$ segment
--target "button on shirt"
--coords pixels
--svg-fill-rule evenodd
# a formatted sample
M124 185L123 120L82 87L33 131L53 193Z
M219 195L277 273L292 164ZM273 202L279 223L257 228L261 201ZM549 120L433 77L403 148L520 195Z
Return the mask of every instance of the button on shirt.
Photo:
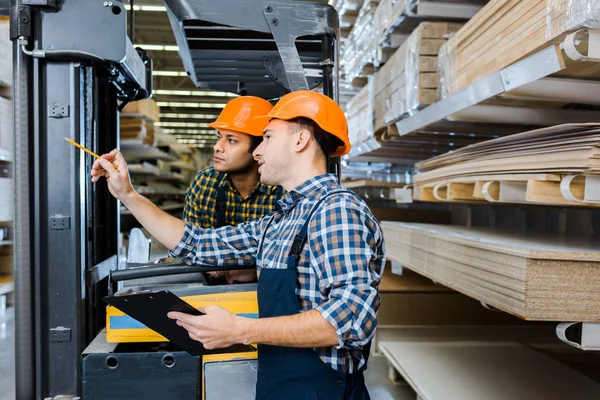
M372 338L376 324L376 315L380 302L378 289L385 260L383 235L379 225L364 201L349 191L332 195L321 204L309 223L307 241L302 251L298 266L296 293L301 311L316 309L336 330L339 341L336 347L315 349L322 360L336 370L348 373L356 372L364 365L365 361L360 351ZM280 201L281 211L257 220L234 226L228 226L217 229L205 229L186 223L184 237L172 253L188 263L220 266L257 264L257 268L286 268L286 262L294 239L320 197L329 192L342 189L334 175L326 174L312 178L286 194ZM262 250L260 259L255 258L262 240Z
M217 225L216 200L219 187L224 186L226 190L225 213L225 224L234 225L251 220L258 219L273 212L277 203L283 196L283 187L265 185L259 182L248 197L242 198L230 181L228 174L215 171L213 167L208 167L198 172L187 191L183 216L183 220L203 228L212 228Z

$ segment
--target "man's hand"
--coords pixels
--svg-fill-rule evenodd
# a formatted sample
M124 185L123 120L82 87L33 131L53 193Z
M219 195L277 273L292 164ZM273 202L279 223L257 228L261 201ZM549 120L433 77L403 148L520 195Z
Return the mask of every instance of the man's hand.
M120 200L134 192L130 179L126 162L122 155L117 148L115 149L108 154L103 154L100 159L96 160L93 165L91 170L92 182L96 182L103 176L106 178L109 190L114 197ZM118 166L118 170L113 167L113 163Z
M202 343L206 349L225 348L241 342L239 338L239 320L242 318L236 316L224 308L217 306L207 306L198 309L206 315L198 316L193 316L188 314L177 312L169 312L168 317L177 321L178 325L183 327L188 331L190 338Z

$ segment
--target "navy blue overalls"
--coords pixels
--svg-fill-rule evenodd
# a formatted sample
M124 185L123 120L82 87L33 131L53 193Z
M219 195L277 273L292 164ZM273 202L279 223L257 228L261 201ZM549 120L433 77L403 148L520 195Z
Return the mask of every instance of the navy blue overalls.
M366 362L361 370L353 374L347 374L335 370L323 362L313 348L298 348L263 345L258 345L258 375L256 400L370 400L364 381L363 372L366 367ZM320 198L311 211L307 220L294 240L287 262L287 269L261 268L258 284L259 317L263 318L292 315L300 312L298 301L296 295L297 269L301 251L306 241L308 226L313 215L320 204L325 198L336 193L352 193L345 190L337 190L329 193ZM363 350L363 356L368 359L370 343ZM257 257L261 256L262 244Z

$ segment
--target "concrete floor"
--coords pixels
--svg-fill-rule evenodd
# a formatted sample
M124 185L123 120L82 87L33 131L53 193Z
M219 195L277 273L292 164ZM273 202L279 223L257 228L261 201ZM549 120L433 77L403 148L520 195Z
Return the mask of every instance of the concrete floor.
M0 400L15 400L14 363L14 307L9 307L5 315L0 316ZM415 393L407 386L394 386L388 379L388 373L387 362L384 357L371 357L369 361L369 367L365 374L366 382L370 392L372 400L415 400Z

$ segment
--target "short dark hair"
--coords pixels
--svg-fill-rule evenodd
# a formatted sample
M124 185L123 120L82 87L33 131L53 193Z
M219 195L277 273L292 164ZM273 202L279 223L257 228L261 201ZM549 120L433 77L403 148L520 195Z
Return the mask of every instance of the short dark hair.
M306 129L312 134L326 158L330 157L338 147L343 145L343 143L340 139L321 128L317 123L310 119L302 117L298 117L287 121L295 125L295 131Z
M258 136L250 135L250 143L248 151L251 155L261 143L263 141L263 137L262 136Z

